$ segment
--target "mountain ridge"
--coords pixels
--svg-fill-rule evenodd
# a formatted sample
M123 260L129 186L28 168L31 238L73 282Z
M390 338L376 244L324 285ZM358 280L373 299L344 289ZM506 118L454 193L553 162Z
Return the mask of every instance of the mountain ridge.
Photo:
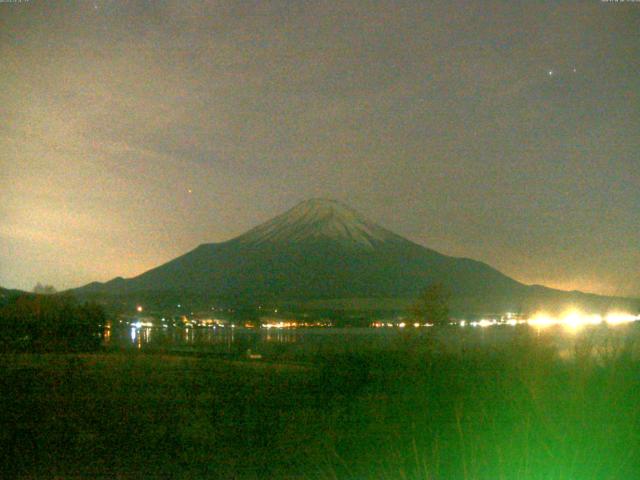
M352 298L389 298L414 299L427 285L436 282L445 284L452 293L454 307L461 311L516 311L543 307L550 303L585 301L604 305L613 303L613 298L561 291L542 287L528 286L511 278L485 263L472 259L447 256L404 238L374 223L343 203L326 199L310 199L230 240L218 243L206 243L161 265L129 279L118 277L104 283L92 283L73 291L81 295L132 296L163 292L169 295L188 295L204 303L220 301L229 303L292 302L303 303L342 300Z

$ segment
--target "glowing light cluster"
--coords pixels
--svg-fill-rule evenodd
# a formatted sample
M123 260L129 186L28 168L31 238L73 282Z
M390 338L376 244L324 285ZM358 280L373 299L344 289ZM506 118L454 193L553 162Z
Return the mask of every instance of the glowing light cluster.
M604 323L611 325L618 325L640 321L640 315L633 315L628 313L618 312L612 312L604 316L597 314L586 314L577 310L571 310L558 317L554 317L543 313L536 314L529 319L527 323L532 326L539 328L544 328L556 325L560 325L572 330L576 330L589 325L598 325Z
M136 328L139 329L145 327L152 327L155 325L151 322L148 322L138 321L136 322L131 324L131 326Z
M408 326L412 326L415 328L427 327L431 327L434 325L428 322L423 324L418 322L411 323L407 323L403 321L396 323L379 321L375 321L369 325L374 328L404 328Z
M626 313L619 313L615 312L607 315L605 321L609 324L613 325L629 323L637 321L640 321L640 315L634 316L630 314Z
M482 319L478 322L472 322L471 325L474 326L479 326L483 328L485 328L492 325L496 325L498 323L497 320L494 320Z
M515 326L523 324L527 324L538 329L542 329L553 326L559 325L571 330L577 330L590 325L606 324L611 326L625 324L640 321L640 315L635 315L623 312L612 312L605 315L586 313L580 311L576 309L572 309L559 316L553 316L543 312L536 313L527 319L521 318L519 315L508 313L500 318L485 318L474 321L461 320L457 321L457 325L461 327L467 326L485 328L496 325L504 325Z
M527 322L523 320L512 319L514 318L506 319L481 319L477 321L468 322L464 320L458 322L458 325L463 327L467 325L474 327L479 327L484 328L496 325L508 325L513 326Z
M312 322L286 321L275 321L271 322L263 323L261 325L262 328L271 329L273 328L278 329L301 328L310 328L327 327L331 327L334 325L330 322L318 321Z

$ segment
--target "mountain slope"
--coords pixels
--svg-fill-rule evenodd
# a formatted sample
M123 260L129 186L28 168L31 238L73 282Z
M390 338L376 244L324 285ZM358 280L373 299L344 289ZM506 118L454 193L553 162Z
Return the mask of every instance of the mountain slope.
M131 279L117 278L103 284L94 283L77 290L78 294L127 295L155 292L168 292L187 295L209 302L219 301L245 303L268 301L287 301L304 303L310 301L361 298L375 299L394 298L411 299L431 282L443 282L452 292L457 306L463 311L478 310L520 309L528 307L530 298L548 299L571 294L548 289L525 286L483 263L468 259L450 257L416 244L377 225L341 203L322 199L313 199L301 203L290 210L232 240L221 243L203 244L184 255Z
M32 297L36 294L14 289L7 289L0 287L0 306L2 306L12 302L19 297Z

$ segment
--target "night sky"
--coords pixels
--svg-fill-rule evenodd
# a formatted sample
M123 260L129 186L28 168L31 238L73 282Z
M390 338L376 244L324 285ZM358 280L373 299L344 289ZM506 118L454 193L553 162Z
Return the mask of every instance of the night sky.
M585 0L578 2L462 2L194 1L32 1L0 4L0 286L31 290L38 280L61 289L118 276L134 276L206 242L224 241L310 197L339 199L394 232L446 254L480 259L520 281L602 293L640 296L640 3Z

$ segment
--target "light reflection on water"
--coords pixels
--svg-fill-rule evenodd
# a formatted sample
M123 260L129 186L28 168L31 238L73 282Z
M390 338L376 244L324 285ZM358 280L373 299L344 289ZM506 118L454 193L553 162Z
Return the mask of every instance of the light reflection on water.
M249 350L259 353L289 352L306 354L330 351L356 351L362 348L396 348L405 344L414 346L429 343L444 351L459 351L471 348L495 348L526 336L553 347L562 358L572 358L582 345L588 345L597 355L606 355L632 343L636 348L640 343L640 324L631 324L613 327L603 325L585 328L578 331L569 331L559 326L539 329L525 325L514 327L506 325L480 329L449 327L415 330L403 329L346 328L249 329L243 328L175 328L122 326L113 328L110 337L104 341L108 345L127 348L166 348L178 350L209 351L213 353L238 354Z
M263 343L280 344L290 344L298 342L309 333L300 330L286 329L266 329L224 328L183 328L141 327L132 326L128 327L114 327L110 332L109 337L105 337L105 344L122 347L133 347L137 348L159 346L171 346L175 347L186 346L209 346L228 351L234 350L233 346L246 346L250 348ZM343 329L341 333L347 333Z

